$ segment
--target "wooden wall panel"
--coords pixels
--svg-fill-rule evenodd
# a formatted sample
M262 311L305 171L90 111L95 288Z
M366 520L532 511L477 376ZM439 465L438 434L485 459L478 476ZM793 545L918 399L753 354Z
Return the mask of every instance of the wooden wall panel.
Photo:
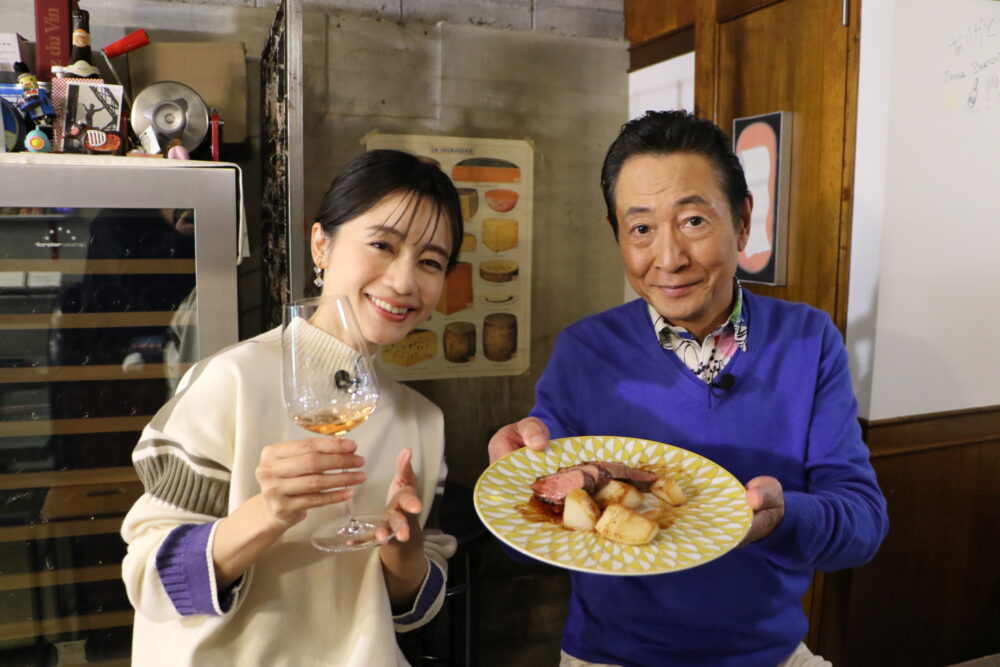
M814 646L836 665L938 667L1000 652L1000 405L984 409L921 416L868 424L867 436L879 482L888 500L890 531L878 554L867 566L826 577L823 600L823 626Z
M634 46L678 29L694 25L697 0L625 0L624 6L625 16L625 38Z
M848 56L856 28L842 26L842 3L817 0L788 0L773 2L706 0L700 4L696 25L696 112L710 118L731 133L732 119L785 109L793 114L787 277L785 287L752 286L754 292L809 303L828 312L843 329L846 318L846 301L841 294L846 288L848 254L841 245L849 240L848 225L851 172L845 166L845 147L854 143L854 105L847 106L857 78L857 60Z

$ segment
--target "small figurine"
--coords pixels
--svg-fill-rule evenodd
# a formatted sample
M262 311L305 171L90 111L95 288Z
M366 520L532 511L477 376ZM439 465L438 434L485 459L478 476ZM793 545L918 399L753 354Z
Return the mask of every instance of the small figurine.
M55 114L48 92L40 87L36 78L30 71L24 62L16 62L14 66L17 73L17 81L22 89L22 99L17 106L21 112L38 126L50 126L54 120Z
M189 152L182 144L180 139L175 138L170 140L169 148L167 152L167 159L179 159L183 160L190 159Z
M72 140L82 145L88 154L117 154L122 146L122 138L118 132L108 131L92 128L82 121L76 121L68 130L64 139Z
M51 149L51 142L47 134L40 128L36 128L27 133L24 140L24 146L28 152L49 152Z

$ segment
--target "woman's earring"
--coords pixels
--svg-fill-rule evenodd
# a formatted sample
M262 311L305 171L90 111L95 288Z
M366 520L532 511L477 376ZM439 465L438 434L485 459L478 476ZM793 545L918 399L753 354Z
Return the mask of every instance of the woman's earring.
M322 279L323 269L318 266L314 266L313 271L315 275L313 282L316 287L321 288L324 283L323 277Z

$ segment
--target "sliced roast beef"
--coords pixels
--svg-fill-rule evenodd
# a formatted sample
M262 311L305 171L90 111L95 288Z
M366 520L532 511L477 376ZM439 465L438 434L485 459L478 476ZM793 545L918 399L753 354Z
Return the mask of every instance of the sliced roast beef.
M644 492L648 492L651 486L658 478L656 474L648 471L632 468L628 468L629 482L639 490Z
M620 462L587 462L605 469L612 479L629 483L634 486L639 490L645 492L649 491L651 484L656 481L657 477L654 473L648 471L632 468Z
M575 467L560 470L552 474L540 477L532 484L532 489L536 497L546 502L562 505L567 494L571 491L579 488L586 489L593 486L593 478L581 469Z
M592 479L592 487L587 487L587 492L591 494L597 492L605 486L611 481L612 477L606 469L595 463L586 462L567 468L562 469L565 470L580 469Z
M652 483L658 479L654 473L629 467L624 464L616 462L585 462L573 466L562 468L549 475L539 477L532 485L533 492L539 499L552 504L562 505L567 494L574 489L583 488L589 495L597 492L613 479L629 483L642 492L649 492Z

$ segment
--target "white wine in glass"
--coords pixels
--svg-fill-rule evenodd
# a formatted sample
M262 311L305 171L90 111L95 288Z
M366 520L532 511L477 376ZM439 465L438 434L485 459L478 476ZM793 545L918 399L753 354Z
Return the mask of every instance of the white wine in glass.
M378 380L368 352L368 345L362 335L347 298L342 296L325 296L291 302L283 307L282 343L283 351L283 392L287 412L296 424L315 433L330 436L341 436L367 419L376 410L379 394ZM347 499L348 519L320 529L312 537L313 545L323 550L336 552L360 550L384 543L393 536L385 514L355 515L352 499Z

